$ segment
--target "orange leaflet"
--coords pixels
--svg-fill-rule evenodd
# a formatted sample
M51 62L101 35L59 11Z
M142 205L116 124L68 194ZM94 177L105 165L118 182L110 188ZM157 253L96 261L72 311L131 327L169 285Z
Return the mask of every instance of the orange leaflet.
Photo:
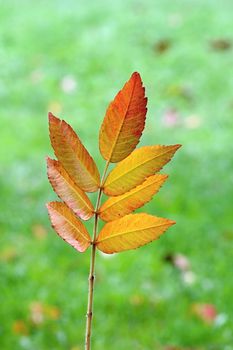
M71 209L64 203L56 202L49 202L47 206L52 226L60 237L80 252L84 252L91 244L91 239L85 227L79 219L75 215Z
M146 203L150 201L154 194L158 192L160 188L168 177L167 175L157 174L149 177L140 185L122 195L114 197L110 197L101 207L99 211L100 218L105 221L110 221L115 220L128 214L138 208L142 207Z
M118 164L109 174L104 184L104 193L108 195L115 196L122 194L130 190L136 186L142 183L147 177L152 175L162 169L163 166L170 161L174 154L181 145L164 146L158 145L153 146L145 146L135 150L125 159Z
M106 112L106 114L100 130L99 141L100 150L102 155L107 161L114 162L119 162L130 154L134 149L138 143L144 128L147 109L146 107L147 99L145 96L145 89L142 84L141 78L138 72L132 74L130 79L119 92L109 106Z
M70 177L62 166L59 161L53 160L48 157L47 160L47 168L48 178L54 190L57 194L67 205L69 207L73 210L76 215L78 215L81 219L86 220L90 219L94 214L94 208L92 204L87 196L84 191L80 189Z
M105 253L110 254L132 249L135 249L148 243L156 239L165 232L167 228L176 223L174 221L162 218L152 216L144 213L138 214L129 214L122 218L113 221L106 224L101 231L97 239L97 248Z
M88 152L81 142L77 135L71 127L63 120L61 120L52 115L52 113L49 113L49 120L50 136L51 142L56 156L70 176L81 189L88 192L93 192L97 190L100 182L100 178L98 170L95 164L93 159Z

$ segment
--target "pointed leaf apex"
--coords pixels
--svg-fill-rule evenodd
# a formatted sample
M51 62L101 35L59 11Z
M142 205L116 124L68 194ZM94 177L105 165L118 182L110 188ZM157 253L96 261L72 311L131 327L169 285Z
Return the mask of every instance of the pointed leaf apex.
M176 224L176 221L168 219L167 220L171 226Z
M140 74L136 71L134 72L133 72L131 77L138 78L138 76L141 80L141 78Z
M180 144L175 144L174 147L175 148L178 150L178 149L182 147L182 145Z
M47 164L48 159L52 159L48 156L45 156L45 160Z
M45 204L46 208L48 209L52 207L53 203L57 203L55 201L53 202L49 202Z
M58 162L56 159L53 159L48 156L46 158L47 168L49 168L50 166L54 166L59 163Z
M53 123L59 124L57 123L62 123L62 120L55 116L53 113L49 112L48 115L49 124L51 125Z
M53 114L52 112L49 112L48 115L49 120L55 118L57 119Z

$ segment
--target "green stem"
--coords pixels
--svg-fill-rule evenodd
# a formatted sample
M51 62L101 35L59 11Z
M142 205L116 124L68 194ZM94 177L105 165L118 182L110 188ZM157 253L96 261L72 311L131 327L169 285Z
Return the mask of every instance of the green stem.
M96 244L95 242L96 242L98 226L99 210L102 193L103 189L102 186L103 186L107 171L109 165L109 161L107 161L105 167L102 177L100 187L98 192L95 210L94 222L93 233L92 249L91 251L90 268L89 277L88 282L89 280L88 297L87 316L86 327L85 346L85 350L90 350L91 348L91 333L92 329L93 309L94 284L95 276L94 274L95 270Z

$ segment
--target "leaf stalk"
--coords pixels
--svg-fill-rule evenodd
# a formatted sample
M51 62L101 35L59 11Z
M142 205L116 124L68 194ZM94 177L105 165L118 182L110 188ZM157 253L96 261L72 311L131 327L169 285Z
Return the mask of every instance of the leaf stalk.
M98 191L96 204L95 209L94 221L93 232L93 237L91 253L90 262L90 269L88 281L88 300L87 311L86 318L87 316L86 325L85 346L85 350L90 350L91 348L92 321L93 317L93 302L94 292L95 270L96 247L96 241L98 228L99 210L103 190L103 186L106 176L107 170L109 166L109 161L107 161L102 175L100 187Z

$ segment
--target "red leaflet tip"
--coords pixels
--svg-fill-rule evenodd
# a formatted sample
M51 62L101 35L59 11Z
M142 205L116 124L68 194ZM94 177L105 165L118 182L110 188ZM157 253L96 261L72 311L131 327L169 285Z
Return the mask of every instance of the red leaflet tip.
M50 112L48 114L49 123L59 121L61 120L55 116Z
M131 78L132 80L132 78L137 79L139 78L141 81L141 77L139 73L135 71L135 72L132 73Z
M47 203L46 204L47 209L56 209L53 207L55 207L61 203L63 202L53 201L52 201Z
M53 163L54 163L55 160L51 158L48 156L46 158L47 165L49 165Z
M173 145L175 146L177 150L183 146L180 144L175 144L177 145Z

